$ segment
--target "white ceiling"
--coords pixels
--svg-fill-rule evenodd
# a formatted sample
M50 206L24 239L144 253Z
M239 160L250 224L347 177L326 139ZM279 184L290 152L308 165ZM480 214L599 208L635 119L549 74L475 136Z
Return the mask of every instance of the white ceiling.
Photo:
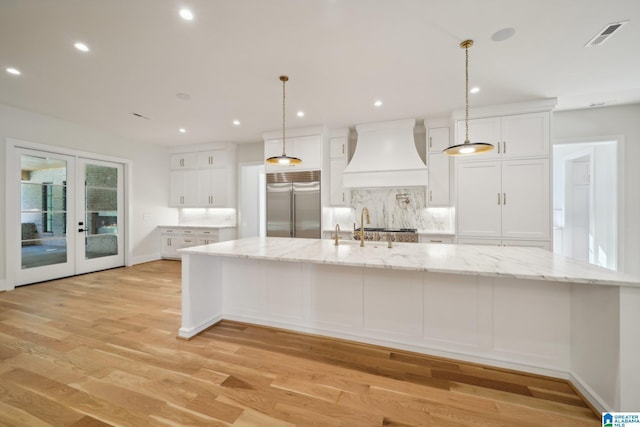
M457 46L468 37L476 42L470 50L470 81L482 90L470 98L471 107L557 97L559 109L583 108L595 103L615 104L640 102L640 0L196 0L0 0L0 102L91 126L137 140L172 145L212 142L260 142L262 132L281 128L282 119L280 74L287 74L287 127L324 125L331 128L385 120L442 116L464 107L464 51ZM583 48L585 44L609 23L624 20L631 20L600 47ZM492 42L492 33L511 26L517 31L513 37L503 42ZM182 5L193 9L195 20L183 21L177 14ZM92 50L83 54L72 47L75 41L84 41ZM10 66L20 69L23 75L13 76L3 71ZM188 93L192 98L187 101L176 98L177 93ZM381 109L372 106L375 99L384 100ZM294 114L300 108L307 114L302 120ZM132 112L148 116L149 120L132 116ZM186 134L177 133L180 126L188 129ZM240 127L232 124L234 118L241 121Z

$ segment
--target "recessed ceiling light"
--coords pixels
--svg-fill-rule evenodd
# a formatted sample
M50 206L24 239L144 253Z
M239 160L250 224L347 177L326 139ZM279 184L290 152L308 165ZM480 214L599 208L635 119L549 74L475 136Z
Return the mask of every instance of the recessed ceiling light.
M7 69L6 67L6 72L13 75L21 75L21 72L17 69L12 67L8 67Z
M190 21L194 19L194 16L191 10L185 8L181 8L183 9L180 9L179 14L184 20Z
M384 104L383 103L381 100L377 100L374 102L374 106L376 107L380 107Z
M186 133L186 129L184 128L180 128L178 131L181 133Z
M472 94L476 94L479 93L480 89L479 87L474 87L470 89L470 93Z
M74 47L78 50L83 52L87 52L90 50L88 46L84 43L80 42L76 42L75 44L74 42Z
M297 117L304 117L305 113L302 111L298 111L297 113Z
M512 37L515 33L515 29L510 27L508 27L500 30L494 33L491 37L493 41L497 42L504 41Z
M233 125L238 126L240 125L240 121L238 120L234 120L233 123Z
M189 94L185 93L178 93L177 92L176 97L181 100L187 101L191 99L191 97Z

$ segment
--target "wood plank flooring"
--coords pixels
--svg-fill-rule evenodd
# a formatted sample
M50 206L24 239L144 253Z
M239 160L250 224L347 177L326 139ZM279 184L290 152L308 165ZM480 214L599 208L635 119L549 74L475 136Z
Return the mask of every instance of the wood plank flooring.
M0 294L0 426L413 426L600 426L599 420L567 382L385 348L224 321L188 342L176 338L180 322L180 262L159 261L23 287Z

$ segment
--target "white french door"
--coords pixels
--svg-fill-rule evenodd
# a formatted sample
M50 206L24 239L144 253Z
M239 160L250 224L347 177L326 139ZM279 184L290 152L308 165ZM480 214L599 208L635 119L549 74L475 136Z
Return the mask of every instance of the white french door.
M100 270L124 265L123 222L123 187L123 164L88 159L80 157L23 148L17 148L15 162L20 165L20 175L15 177L19 187L19 220L17 225L19 233L16 245L18 257L18 266L16 274L16 285L21 285Z
M75 214L76 258L75 275L124 265L123 212L124 199L123 194L123 164L81 158L77 159L79 181L76 189L77 205Z

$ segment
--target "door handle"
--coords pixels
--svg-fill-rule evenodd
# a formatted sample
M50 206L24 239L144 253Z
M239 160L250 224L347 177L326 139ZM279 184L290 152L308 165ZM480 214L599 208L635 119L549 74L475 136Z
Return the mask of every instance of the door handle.
M78 229L78 232L84 232L88 230L85 229Z

